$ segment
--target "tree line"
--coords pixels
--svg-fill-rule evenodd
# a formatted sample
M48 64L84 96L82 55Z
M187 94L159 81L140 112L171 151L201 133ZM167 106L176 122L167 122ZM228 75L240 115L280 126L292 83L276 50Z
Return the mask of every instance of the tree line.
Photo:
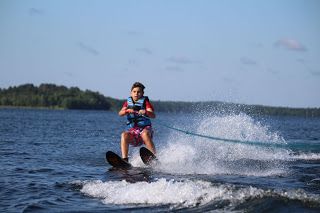
M76 87L68 88L64 86L59 86L52 84L42 84L38 87L31 84L26 84L18 86L10 87L7 89L0 89L0 105L5 106L28 107L41 107L61 109L85 109L108 110L111 108L111 105L107 98L97 92L93 92L88 90L83 91Z
M58 109L75 109L98 110L119 111L124 101L122 100L104 96L98 92L94 92L89 90L82 91L77 87L72 87L60 86L53 84L41 84L39 87L32 84L22 84L24 85L10 87L6 89L0 89L0 106L27 107L38 107ZM254 105L249 105L229 103L215 101L201 102L164 101L159 101L151 100L157 112L173 112L177 113L181 112L190 113L202 111L206 112L231 113L244 113L254 115L285 115L311 117L320 117L320 108L299 108L277 107Z

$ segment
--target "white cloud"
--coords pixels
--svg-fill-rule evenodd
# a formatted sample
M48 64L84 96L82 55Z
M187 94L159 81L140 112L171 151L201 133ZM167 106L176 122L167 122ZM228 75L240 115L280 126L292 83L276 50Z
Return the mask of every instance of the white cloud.
M28 10L30 16L40 15L44 15L44 11L40 9L34 8L30 8L29 11Z
M243 64L248 65L257 65L257 61L253 59L246 57L241 57L240 60Z
M166 60L173 63L180 64L190 64L197 63L197 61L191 59L183 56L173 56L166 59Z
M287 50L300 51L307 51L307 48L298 41L294 39L286 38L282 38L284 39L281 39L277 41L276 41L274 45L277 47L281 47L287 49Z
M137 48L136 51L149 55L152 55L153 53L151 49L147 48Z
M81 48L80 49L84 51L94 55L98 55L100 54L99 51L98 51L94 48L90 46L88 46L88 45L81 42L79 42L78 41L77 46Z
M174 66L167 66L165 69L168 71L178 72L182 72L185 70L181 68L182 67Z

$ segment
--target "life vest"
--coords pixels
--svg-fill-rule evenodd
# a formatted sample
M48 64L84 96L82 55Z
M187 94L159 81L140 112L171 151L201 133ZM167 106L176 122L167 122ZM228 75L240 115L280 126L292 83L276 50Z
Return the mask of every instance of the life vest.
M151 124L151 120L144 115L143 116L136 113L129 113L131 114L127 114L127 121L128 119L127 126L128 128L137 127L141 127L150 126ZM135 102L133 101L132 97L128 97L127 101L128 105L127 107L128 109L132 109L138 112L140 110L145 110L146 108L146 103L145 103L148 98L147 96L144 96Z

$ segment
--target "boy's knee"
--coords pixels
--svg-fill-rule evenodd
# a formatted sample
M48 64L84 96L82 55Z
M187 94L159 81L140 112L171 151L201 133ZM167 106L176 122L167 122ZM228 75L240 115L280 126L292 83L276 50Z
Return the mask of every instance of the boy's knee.
M130 136L128 132L123 132L121 135L122 138L126 140L126 139L130 138L128 137Z
M149 130L144 130L141 134L142 139L143 138L147 137L150 138L151 136L151 134Z

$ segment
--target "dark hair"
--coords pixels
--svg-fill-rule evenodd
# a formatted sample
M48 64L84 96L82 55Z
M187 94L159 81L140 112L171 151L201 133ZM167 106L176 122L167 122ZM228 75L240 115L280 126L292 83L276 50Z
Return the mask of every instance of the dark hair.
M145 88L145 87L142 83L138 82L136 82L132 85L131 90L131 92L134 88L138 87L142 89L143 92Z

